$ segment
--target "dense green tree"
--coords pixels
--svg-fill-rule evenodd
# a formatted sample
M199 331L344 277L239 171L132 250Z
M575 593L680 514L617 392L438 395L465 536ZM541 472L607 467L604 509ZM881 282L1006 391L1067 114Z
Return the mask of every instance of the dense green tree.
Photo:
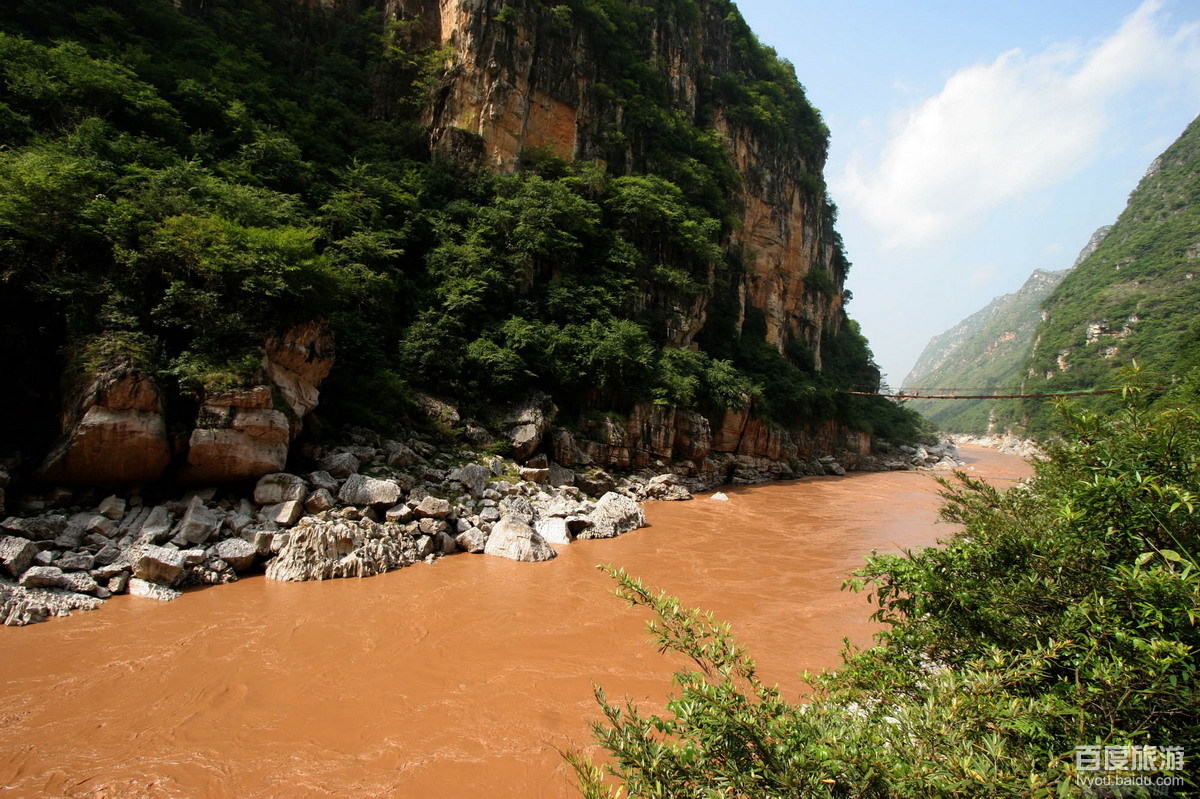
M724 18L704 21L694 0L640 5L621 0L571 0L557 5L519 4L497 24L530 24L554 36L576 29L602 58L600 94L621 108L594 162L568 163L544 151L527 152L512 175L433 157L418 118L446 64L446 53L424 42L420 21L258 0L13 2L0 6L0 271L0 369L29 376L22 389L0 399L0 418L25 418L13 441L33 452L45 447L55 430L64 368L81 374L115 357L132 358L176 395L254 380L263 339L307 318L327 320L338 343L337 365L322 389L322 411L347 420L401 418L412 389L450 393L473 414L535 387L549 390L563 409L624 409L635 400L679 403L717 412L749 403L781 425L832 415L865 429L874 417L837 401L853 370L822 376L811 353L771 347L758 327L740 336L717 313L694 350L679 348L682 306L720 296L741 267L730 243L740 179L714 123L716 106L801 156L815 175L823 165L828 133L788 66L755 39L731 3L719 3ZM673 106L667 70L652 58L650 32L668 26L716 25L734 45L727 77L701 84L695 115ZM830 276L813 291L836 291Z

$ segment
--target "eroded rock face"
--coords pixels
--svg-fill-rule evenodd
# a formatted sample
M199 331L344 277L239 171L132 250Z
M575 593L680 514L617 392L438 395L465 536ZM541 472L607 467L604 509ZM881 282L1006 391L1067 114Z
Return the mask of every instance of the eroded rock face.
M471 158L503 171L516 168L524 151L541 147L565 159L600 159L617 173L642 171L648 156L642 143L632 140L618 149L611 146L610 130L620 130L625 113L620 100L601 88L614 79L605 72L605 55L594 51L593 39L580 29L555 21L548 6L502 0L447 0L438 4L415 0L401 0L392 7L399 15L418 19L428 37L453 51L455 64L426 113L435 149L450 157ZM824 152L795 143L785 144L734 118L718 105L713 111L714 125L731 163L741 176L741 219L730 242L748 251L746 273L734 287L742 321L750 308L762 315L767 341L783 351L788 342L801 339L819 360L821 338L840 324L845 262L837 253L836 238L823 194L812 179L824 169ZM701 114L701 86L711 84L712 77L745 68L743 49L736 46L737 28L726 21L727 9L721 3L699 0L695 19L687 22L663 10L650 18L649 58L667 71L668 103L689 120ZM710 297L662 292L645 300L663 312L669 338L679 345L689 345L708 317ZM503 10L510 19L497 21Z
M300 431L303 417L317 407L319 396L318 386L332 367L334 354L332 339L317 322L297 326L282 337L267 339L262 365L263 384L244 390L206 394L190 437L186 462L179 479L187 483L229 483L255 480L266 474L282 471L286 463L290 443Z
M319 323L311 322L296 327L280 337L268 339L265 345L264 370L267 378L279 391L283 401L291 410L292 437L298 433L302 419L319 405L319 385L329 373L334 363L335 351L333 338Z
M262 383L244 390L205 393L187 445L187 455L179 476L184 483L225 483L254 480L265 474L281 471L287 459L289 444L300 431L303 418L318 405L318 386L333 365L333 341L319 324L309 322L265 343L261 372ZM163 478L173 452L167 432L164 397L152 378L124 359L101 370L72 397L63 414L63 436L44 460L37 477L46 482L77 485L142 484Z
M678 460L700 460L708 456L712 446L712 435L711 424L705 416L696 412L680 408L675 411L674 420L673 455Z
M688 409L642 403L634 406L628 418L622 421L610 416L587 421L576 434L559 427L549 438L554 457L578 463L578 454L585 453L588 464L614 470L645 469L657 471L667 467L688 477L691 490L705 490L729 481L751 483L787 476L824 473L821 468L807 469L801 464L825 453L838 452L851 463L870 462L871 435L850 430L831 419L789 429L771 425L755 417L751 397L745 397L745 408L727 410L715 421ZM576 473L574 484L590 495L600 495L616 486L597 482L594 469ZM645 494L638 499L685 499L682 491L668 495Z
M83 485L97 485L150 482L161 478L170 460L163 396L154 381L126 360L100 371L72 398L64 414L62 438L45 458L38 476L49 482Z
M557 410L546 394L536 393L509 409L505 422L508 429L508 438L512 447L512 456L519 461L523 461L531 457L538 449L544 436L551 428L554 416Z
M307 517L293 530L287 543L267 566L266 576L271 579L285 581L303 581L350 577L366 577L404 567L418 560L416 542L397 525L383 525L364 519L352 520L336 518Z
M633 459L635 467L645 467L651 460L671 461L674 449L676 412L673 406L658 405L651 403L636 403L626 423L627 439L632 451L637 454Z
M713 434L710 443L711 450L722 452L737 452L744 432L750 416L748 409L727 409L724 414L719 425Z
M281 471L286 463L291 428L287 416L274 408L271 388L259 386L248 390L224 392L206 396L190 438L186 465L180 475L181 481L188 483L222 483L254 480L265 474Z

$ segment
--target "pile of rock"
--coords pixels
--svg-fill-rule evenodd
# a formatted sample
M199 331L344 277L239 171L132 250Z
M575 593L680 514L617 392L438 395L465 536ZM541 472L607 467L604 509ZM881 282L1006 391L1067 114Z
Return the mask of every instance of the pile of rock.
M621 479L583 462L569 468L543 454L513 446L521 461L463 451L447 453L416 437L401 442L382 438L367 429L346 430L346 446L305 446L299 455L317 468L305 473L273 472L259 478L252 489L196 488L182 497L153 503L134 492L81 506L70 489L59 488L21 499L23 514L0 520L0 616L6 624L22 624L97 606L113 594L127 593L161 600L177 599L184 587L232 582L247 572L264 569L268 579L313 580L374 575L457 552L480 553L531 563L555 558L555 548L575 540L617 536L647 524L639 502L653 500L679 501L724 482L753 483L781 477L845 474L847 470L878 467L869 456L851 453L804 460L712 452L703 471L659 460ZM537 440L546 433L547 411L533 404L512 419L513 435ZM911 451L912 463L950 455L937 447Z
M646 525L644 515L632 496L683 499L691 496L673 475L623 481L621 494L608 474L578 474L547 463L521 466L500 457L454 464L423 442L381 441L377 447L365 442L317 453L319 469L306 474L275 473L259 478L250 497L238 497L214 488L191 491L184 498L151 505L137 496L109 496L92 509L77 507L0 521L0 616L7 624L22 624L97 606L112 594L125 593L162 600L176 599L185 586L226 583L264 565L267 577L280 580L312 580L373 575L460 551L534 562L555 558L554 545L566 545L576 538L608 538ZM594 502L573 482L605 490Z
M965 462L960 459L955 443L949 439L944 439L933 445L922 447L917 447L913 457L913 462L917 467L943 471L953 471L963 466Z
M229 582L253 566L259 553L254 544L236 536L236 526L246 527L254 507L247 503L205 504L205 494L209 491L149 508L135 496L130 501L114 495L103 500L96 509L45 513L38 516L5 518L0 525L0 615L9 624L22 624L79 609L91 609L113 594L128 593L160 599L178 598L180 586Z
M951 437L958 444L980 446L996 450L1003 453L1014 454L1027 459L1044 458L1044 453L1037 443L1029 439L1024 439L1008 434L978 435L956 434Z
M951 471L961 468L964 464L959 456L955 442L948 438L931 445L910 446L902 445L898 447L899 456L885 460L885 466L891 470L924 470Z

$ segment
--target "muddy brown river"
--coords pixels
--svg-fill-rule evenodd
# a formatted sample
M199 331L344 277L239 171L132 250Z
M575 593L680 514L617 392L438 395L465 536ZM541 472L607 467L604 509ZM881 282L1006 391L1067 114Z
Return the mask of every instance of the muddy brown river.
M937 487L928 473L885 473L822 478L727 490L731 502L648 503L650 527L610 541L578 542L547 564L520 564L484 556L458 555L368 579L287 585L252 576L232 585L195 590L169 605L122 595L95 611L24 628L0 628L0 796L94 797L576 797L557 749L590 744L587 722L598 717L590 686L599 682L610 694L657 705L670 689L670 674L679 663L655 652L644 632L645 613L629 609L608 593L613 584L593 566L610 562L728 620L758 659L762 676L799 698L802 671L836 666L843 638L866 644L872 633L866 597L840 591L844 577L873 547L888 552L932 543L950 529L936 523ZM964 447L969 469L1005 484L1029 473L1018 457Z

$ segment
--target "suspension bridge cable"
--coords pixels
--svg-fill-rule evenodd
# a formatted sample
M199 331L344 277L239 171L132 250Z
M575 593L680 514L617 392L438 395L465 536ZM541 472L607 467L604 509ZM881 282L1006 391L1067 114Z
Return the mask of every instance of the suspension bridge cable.
M1125 389L1096 389L1024 394L995 394L925 393L920 389L914 390L904 390L887 393L846 390L838 392L851 395L884 397L901 400L918 399L1012 399L1039 398L1055 398L1096 395L1120 394ZM1164 387L1154 387L1144 390L1161 391ZM927 389L933 391L957 391L952 389ZM979 391L976 389L961 389L961 391Z

